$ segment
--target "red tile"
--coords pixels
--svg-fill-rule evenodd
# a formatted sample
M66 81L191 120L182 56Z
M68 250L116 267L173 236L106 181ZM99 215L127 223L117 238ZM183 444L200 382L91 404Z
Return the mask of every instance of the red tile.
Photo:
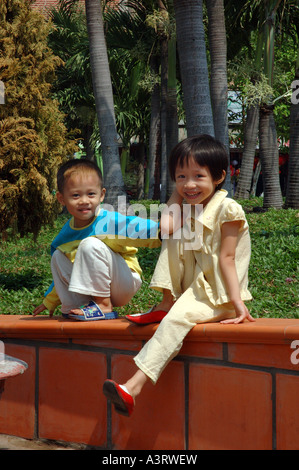
M78 344L90 346L100 348L119 350L139 351L142 346L142 341L130 341L115 339L116 340L110 339L105 340L89 339L88 340L82 339L74 339L73 342L74 344Z
M69 442L85 443L90 445L99 446L106 446L106 401L101 392L103 382L107 374L106 370L106 359L104 355L97 353L83 351L65 350L46 348L41 348L39 364L39 436L43 438L61 440Z
M299 399L298 401L299 393L299 376L290 376L282 374L277 374L276 379L276 416L277 424L276 422L277 446L277 450L299 450Z
M9 434L30 439L34 438L35 426L35 348L28 346L5 344L5 353L9 355L25 361L28 365L28 369L21 375L7 379L5 382L4 391L0 398L0 433L5 434Z
M231 362L271 367L299 370L298 364L292 364L291 355L297 353L290 346L290 344L280 345L282 344L228 344L228 358Z
M189 382L189 441L190 449L205 450L245 450L272 449L272 430L271 375L267 373L242 369L208 365L191 364Z
M184 449L185 419L184 378L184 368L181 362L172 361L165 370L155 386L151 382L147 383L136 401L136 405L132 415L128 418L117 414L113 409L112 416L112 442L116 449L129 450L151 450ZM132 358L127 356L115 355L112 362L112 378L121 383L131 376L135 369Z
M185 341L181 350L179 354L189 356L206 358L215 359L223 359L223 344L221 343L204 342L196 341Z

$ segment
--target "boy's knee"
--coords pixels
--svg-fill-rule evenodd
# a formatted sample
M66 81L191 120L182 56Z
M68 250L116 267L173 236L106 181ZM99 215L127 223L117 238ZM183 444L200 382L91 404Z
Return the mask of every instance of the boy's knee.
M56 249L53 254L51 258L51 265L56 264L60 264L62 259L64 262L65 257L66 257L64 253L63 253L58 249Z
M110 254L109 249L105 243L98 239L94 237L90 237L83 239L80 243L78 250L79 256L81 255L91 257L98 257L102 258L103 257L106 259L110 259Z
M102 241L94 237L87 237L80 242L79 249L81 250L85 250L89 251L94 249L98 249L105 245Z

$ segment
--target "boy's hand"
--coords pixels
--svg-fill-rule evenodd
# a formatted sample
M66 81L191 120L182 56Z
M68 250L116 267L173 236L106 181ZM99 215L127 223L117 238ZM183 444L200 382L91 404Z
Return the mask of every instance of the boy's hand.
M43 304L40 305L34 309L33 314L33 316L35 316L41 313L45 310L47 310L46 306ZM54 312L53 311L49 311L49 315L51 318Z
M254 322L255 320L250 314L246 306L242 300L241 300L233 304L234 305L237 317L236 318L224 320L219 323L226 324L238 324L243 322L247 319L249 321Z

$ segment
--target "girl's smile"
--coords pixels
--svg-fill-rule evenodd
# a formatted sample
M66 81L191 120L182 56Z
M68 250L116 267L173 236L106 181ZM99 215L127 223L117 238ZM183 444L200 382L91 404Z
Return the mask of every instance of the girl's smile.
M225 171L224 171L221 179L217 181L214 181L207 166L201 166L191 157L188 162L185 160L183 167L177 166L175 176L176 188L181 197L183 197L190 205L201 204L206 205L214 194L217 186L225 177Z

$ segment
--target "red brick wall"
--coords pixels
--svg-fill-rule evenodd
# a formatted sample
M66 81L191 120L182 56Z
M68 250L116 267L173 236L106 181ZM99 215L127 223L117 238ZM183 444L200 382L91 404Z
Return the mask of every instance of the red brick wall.
M34 2L33 0L32 8L38 10L42 13L46 13L52 8L58 5L59 1L60 0L35 0ZM84 0L79 0L83 7L84 5Z
M298 450L299 394L299 320L266 318L237 325L206 324L195 326L185 339L180 355L169 364L155 386L149 382L137 400L135 409L130 419L117 414L102 392L102 384L108 376L122 384L135 370L132 358L154 332L158 325L136 326L122 319L86 323L65 320L58 316L51 318L44 316L36 317L12 315L0 315L0 337L5 344L5 353L27 362L28 368L24 374L6 380L0 403L0 433L30 438L48 439L83 444L102 449L135 450Z
M34 0L32 6L33 8L38 10L42 12L42 13L46 13L52 8L58 5L59 1L60 0ZM85 9L85 0L79 0L79 4L81 4ZM116 5L119 3L119 0L116 0L112 3Z

